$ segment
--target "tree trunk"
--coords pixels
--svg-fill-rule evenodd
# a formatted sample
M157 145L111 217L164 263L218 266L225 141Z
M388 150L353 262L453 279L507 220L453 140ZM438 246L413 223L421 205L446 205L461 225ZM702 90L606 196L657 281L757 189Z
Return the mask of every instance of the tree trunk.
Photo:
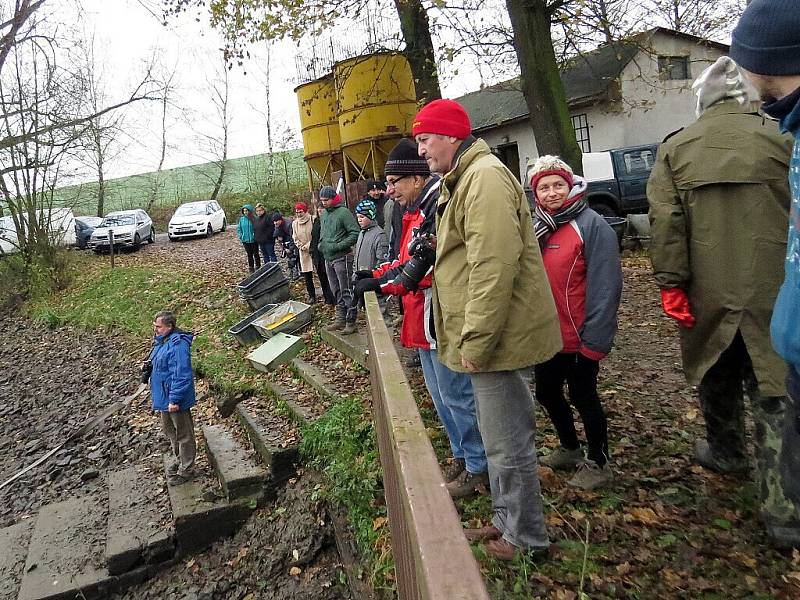
M400 21L401 30L406 47L404 53L409 63L415 82L417 101L422 104L441 98L441 94L435 57L427 13L419 0L394 0Z
M577 173L582 173L581 152L577 143L569 112L565 93L558 69L550 31L550 14L546 0L506 0L508 10L514 34L514 43L521 71L522 90L529 110L529 120L534 132L538 155L553 154L561 156Z

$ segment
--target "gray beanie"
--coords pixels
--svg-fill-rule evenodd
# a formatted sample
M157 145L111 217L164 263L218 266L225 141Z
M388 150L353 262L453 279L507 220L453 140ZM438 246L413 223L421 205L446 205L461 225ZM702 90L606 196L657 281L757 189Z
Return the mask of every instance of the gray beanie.
M758 94L749 82L743 75L734 61L726 56L722 56L713 64L704 70L693 84L692 88L697 97L696 113L698 117L710 107L719 102L731 99L736 101L742 106L758 99Z
M732 34L732 42L730 48L730 55L741 67L750 72L763 75L800 75L800 8L797 0L753 0L746 8Z
M336 192L334 188L330 186L325 186L321 188L321 189L319 194L320 198L332 199L336 197Z

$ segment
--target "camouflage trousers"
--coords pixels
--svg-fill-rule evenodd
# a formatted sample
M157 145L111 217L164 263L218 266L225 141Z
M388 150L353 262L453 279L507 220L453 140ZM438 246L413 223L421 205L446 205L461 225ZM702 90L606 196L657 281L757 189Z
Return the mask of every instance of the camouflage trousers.
M754 434L756 479L761 507L761 516L767 525L787 525L800 536L800 448L800 433L795 423L796 402L800 400L800 394L786 396L768 397L760 394L752 363L741 334L737 333L732 343L702 378L699 388L700 403L706 422L707 438L713 457L718 463L734 470L747 464L748 459L745 441L745 417L744 396L745 392L750 400L755 429ZM800 392L800 381L795 386L796 392Z

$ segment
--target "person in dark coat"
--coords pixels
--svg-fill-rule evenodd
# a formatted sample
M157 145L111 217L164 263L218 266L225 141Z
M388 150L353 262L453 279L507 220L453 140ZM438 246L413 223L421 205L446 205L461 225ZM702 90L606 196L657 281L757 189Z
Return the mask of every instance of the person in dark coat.
M385 231L384 207L388 199L386 192L386 187L384 183L380 181L370 179L367 182L367 192L361 201L370 200L375 204L376 210L376 216L375 220L380 228Z
M318 215L313 221L311 244L310 250L315 270L319 279L325 303L332 306L336 304L335 297L331 289L328 281L324 258L318 248L320 239L321 227L321 220Z
M265 264L269 262L277 262L274 247L274 225L271 217L266 211L262 203L258 203L255 208L255 214L252 222L255 235L255 240L259 247Z

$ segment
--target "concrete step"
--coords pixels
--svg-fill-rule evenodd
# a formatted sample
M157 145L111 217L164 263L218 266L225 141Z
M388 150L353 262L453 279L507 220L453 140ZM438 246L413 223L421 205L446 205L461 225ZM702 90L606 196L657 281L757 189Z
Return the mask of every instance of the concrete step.
M335 399L340 396L335 386L328 377L315 365L298 358L294 358L290 363L290 367L293 372L322 396L331 399Z
M105 565L103 545L106 535L105 512L94 497L83 497L44 506L40 510L31 540L18 600L71 599L77 597L89 599L107 595L115 586L117 578L111 577Z
M255 499L258 504L264 499L264 487L268 472L262 467L254 463L247 455L246 449L238 442L230 431L224 425L209 425L202 428L208 456L229 501L244 498Z
M106 546L106 564L110 575L122 574L140 565L152 565L171 559L175 554L174 532L169 515L164 515L157 501L158 495L163 493L154 480L148 477L134 466L121 471L110 473L108 477L109 491L109 511ZM166 525L165 518L170 521Z
M283 434L286 424L284 419L267 411L256 412L250 409L244 404L237 404L236 409L236 414L254 448L261 458L268 469L268 484L275 486L287 480L295 474L295 467L299 460L298 448L296 443L287 443Z
M330 331L322 327L319 331L322 339L329 345L350 358L365 369L368 369L367 359L368 355L368 342L366 334L360 331L349 335L344 335L339 331Z
M15 598L23 575L29 541L34 527L35 519L28 519L12 526L0 529L0 598L5 599Z
M201 550L220 538L232 535L247 519L252 509L248 500L230 502L220 498L205 499L201 483L194 479L179 485L168 485L168 489L173 516L176 536L178 543L178 552L182 555ZM163 455L164 470L166 474L169 465L173 459L169 453Z

